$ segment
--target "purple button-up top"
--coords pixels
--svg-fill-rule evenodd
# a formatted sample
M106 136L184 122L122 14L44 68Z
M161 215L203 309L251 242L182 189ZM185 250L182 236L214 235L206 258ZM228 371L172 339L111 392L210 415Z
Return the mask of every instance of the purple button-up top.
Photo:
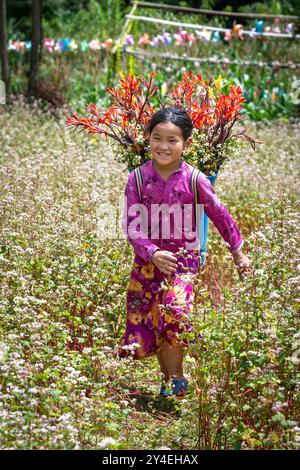
M126 237L133 246L135 254L135 262L142 264L151 262L152 254L159 249L166 250L176 253L179 248L194 249L199 248L199 239L196 233L194 195L190 183L192 168L181 158L179 168L165 181L154 168L152 159L141 166L143 176L142 195L142 201L140 201L135 179L134 172L130 173L125 190L125 200L122 227ZM244 241L235 222L225 207L220 201L215 193L214 189L206 175L201 172L198 181L198 203L203 205L204 210L215 226L233 254L242 247ZM169 227L169 232L162 229L162 222ZM177 211L168 210L175 204ZM194 246L187 245L194 241ZM162 210L163 204L167 210Z

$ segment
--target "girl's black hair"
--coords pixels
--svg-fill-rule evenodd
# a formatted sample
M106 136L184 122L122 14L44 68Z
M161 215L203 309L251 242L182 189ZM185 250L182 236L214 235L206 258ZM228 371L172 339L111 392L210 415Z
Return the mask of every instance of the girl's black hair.
M155 126L161 123L166 122L170 122L175 125L181 128L182 134L185 141L192 135L193 123L191 119L187 113L183 109L178 106L174 106L172 107L166 107L162 108L153 115L150 120L148 124L148 131L150 135Z

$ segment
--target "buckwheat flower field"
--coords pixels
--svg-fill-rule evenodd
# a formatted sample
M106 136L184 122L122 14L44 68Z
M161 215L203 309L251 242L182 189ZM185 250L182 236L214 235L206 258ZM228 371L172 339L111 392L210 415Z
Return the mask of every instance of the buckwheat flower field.
M193 315L194 339L186 354L186 372L193 392L182 400L163 399L158 396L161 375L155 357L139 361L117 359L115 351L125 327L126 290L133 257L132 249L123 237L104 238L99 231L106 206L117 209L128 175L127 169L115 160L107 141L65 129L65 111L54 118L41 111L38 102L32 110L20 99L0 115L0 206L1 220L0 261L1 294L0 299L0 448L8 449L300 449L299 395L300 342L299 323L299 209L298 186L300 127L298 122L261 124L249 123L251 135L264 142L254 151L244 149L239 158L228 163L218 178L215 190L237 222L245 241L245 252L252 260L253 272L244 280L240 279L227 248L215 227L210 223L207 264L199 273L196 289L197 296Z

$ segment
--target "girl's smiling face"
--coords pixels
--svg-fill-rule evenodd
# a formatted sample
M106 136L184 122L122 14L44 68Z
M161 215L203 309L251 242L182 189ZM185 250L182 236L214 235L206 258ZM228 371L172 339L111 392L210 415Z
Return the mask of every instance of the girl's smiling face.
M160 167L166 169L174 167L174 164L179 163L183 151L190 143L192 139L190 137L185 141L183 137L181 128L178 126L170 122L163 122L156 125L152 131L149 138L150 146L150 150L153 159L159 168Z

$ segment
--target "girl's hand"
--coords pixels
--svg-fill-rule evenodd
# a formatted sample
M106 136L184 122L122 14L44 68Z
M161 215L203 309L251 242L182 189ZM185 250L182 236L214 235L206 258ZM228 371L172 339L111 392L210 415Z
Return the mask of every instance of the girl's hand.
M232 254L235 265L238 267L238 272L241 279L244 279L251 270L252 270L251 265L251 261L242 251L242 250L237 251L239 252Z
M177 265L177 259L173 253L165 250L159 250L154 253L151 260L153 264L158 267L159 270L164 273L168 275L172 274L171 273L176 271Z

